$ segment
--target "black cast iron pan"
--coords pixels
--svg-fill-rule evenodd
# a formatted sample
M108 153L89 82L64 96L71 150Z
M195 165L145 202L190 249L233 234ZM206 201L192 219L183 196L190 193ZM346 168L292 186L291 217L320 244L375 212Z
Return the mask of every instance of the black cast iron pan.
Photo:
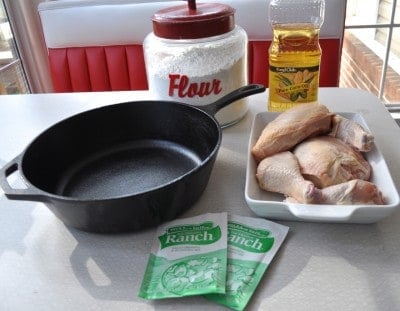
M162 101L134 101L107 106L87 111L68 118L52 126L41 134L18 156L1 169L0 184L9 199L37 201L45 203L55 215L67 225L86 231L102 233L132 231L156 225L174 218L187 209L201 196L208 182L221 142L221 129L214 117L217 111L238 99L265 91L265 86L252 84L236 90L210 105L197 107L176 102ZM14 189L6 179L17 170L27 185L27 189Z

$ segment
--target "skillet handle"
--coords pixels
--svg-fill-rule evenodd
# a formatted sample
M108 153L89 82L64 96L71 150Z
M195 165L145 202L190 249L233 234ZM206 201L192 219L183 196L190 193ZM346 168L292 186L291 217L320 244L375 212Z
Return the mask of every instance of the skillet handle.
M196 106L210 115L214 116L218 111L237 100L254 94L261 93L265 91L265 86L261 84L248 84L250 85L243 86L231 92L220 98L216 101L210 104L202 106Z
M0 186L3 190L5 195L8 199L17 200L39 201L41 202L45 201L46 197L45 193L31 185L25 182L26 188L13 188L6 179L14 173L18 171L21 164L22 155L20 154L15 158L11 161L2 167L0 171Z

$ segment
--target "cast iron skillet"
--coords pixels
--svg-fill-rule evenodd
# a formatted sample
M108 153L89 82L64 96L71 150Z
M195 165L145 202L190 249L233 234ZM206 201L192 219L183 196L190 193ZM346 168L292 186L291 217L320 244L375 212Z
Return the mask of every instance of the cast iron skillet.
M217 111L238 99L265 91L265 86L252 84L236 90L210 105L199 108L177 102L163 101L135 101L111 105L83 112L66 119L50 127L33 140L22 153L1 169L0 185L9 199L44 202L53 213L67 225L86 231L104 233L133 231L156 225L174 218L187 209L201 196L208 182L221 142L221 129L214 117ZM13 189L6 179L18 170L27 185L27 189Z

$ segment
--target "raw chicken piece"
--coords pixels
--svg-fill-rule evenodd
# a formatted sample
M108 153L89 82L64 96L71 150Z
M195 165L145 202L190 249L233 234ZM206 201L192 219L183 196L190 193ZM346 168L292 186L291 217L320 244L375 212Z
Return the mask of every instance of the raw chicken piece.
M265 158L259 164L257 168L256 178L257 178L260 188L269 191L282 193L283 194L294 198L301 203L306 203L316 200L312 197L315 195L315 188L312 182L306 180L302 177L296 157L289 151L284 151Z
M370 182L358 179L353 180L321 189L315 188L315 194L313 197L313 201L308 203L315 204L322 204L345 205L367 204L376 205L383 205L385 202L381 192L376 185ZM303 203L292 197L287 197L283 202L290 203Z
M355 204L376 204L380 205L385 204L382 194L376 186L376 185L368 181L357 179L355 179L350 181L332 186L319 190L320 194L319 199L312 203L325 204L338 204L342 205L346 204L350 205Z
M331 128L332 113L330 113L326 106L313 104L301 104L287 110L279 115L265 127L253 148L252 149L252 153L257 162L266 157L279 152L289 150L304 139L308 137L329 132Z
M348 181L354 179L358 179L369 180L371 172L371 166L361 153L340 140L336 138L328 136L320 136L305 140L295 147L293 154L297 157L301 172L305 179L312 181L317 188L323 188Z
M373 145L374 140L374 136L368 132L364 130L362 126L356 122L352 120L347 119L339 115L335 115L332 119L332 129L329 135L337 138L351 145L360 151L367 152L371 150Z

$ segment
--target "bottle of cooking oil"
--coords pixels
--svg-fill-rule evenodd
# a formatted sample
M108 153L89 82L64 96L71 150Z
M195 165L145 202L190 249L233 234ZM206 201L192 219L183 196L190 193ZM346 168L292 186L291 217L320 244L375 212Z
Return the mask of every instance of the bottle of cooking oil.
M273 33L273 37L269 52L269 90L268 111L284 111L300 103L317 103L318 99L319 76L321 53L321 49L319 43L319 33L324 18L325 4L324 0L271 0L269 8L269 16Z

